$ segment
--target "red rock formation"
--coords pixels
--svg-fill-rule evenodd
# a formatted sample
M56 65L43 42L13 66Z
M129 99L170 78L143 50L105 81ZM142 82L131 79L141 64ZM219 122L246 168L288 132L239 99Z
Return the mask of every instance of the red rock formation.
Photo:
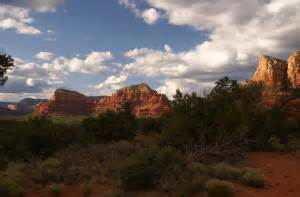
M281 106L288 115L293 117L300 113L300 98L293 95L292 91L288 89L284 90L284 87L288 87L289 84L293 88L300 87L300 52L295 52L288 58L288 63L282 60L267 56L261 56L259 62L257 69L251 81L262 83L265 87L263 91L262 96L261 102L265 107L270 108L275 105Z
M137 116L158 116L165 112L168 112L170 109L170 104L168 98L164 95L159 94L155 91L151 89L147 84L141 84L121 89L111 96L92 100L81 94L76 92L60 89L56 90L52 99L48 102L38 105L35 109L35 113L46 114L60 114L67 115L65 114L78 115L86 115L96 113L102 113L109 110L114 111L119 111L123 103L129 103L133 109L133 113Z
M288 68L287 62L279 59L275 58L269 56L261 55L257 69L253 77L252 76L252 81L256 82L260 82L266 87L270 88L279 87L286 83L287 81L287 66Z
M300 51L296 52L295 52L289 57L288 62L288 69L287 74L288 72L288 78L292 87L300 87Z
M99 100L95 105L95 112L100 114L103 110L107 110L107 109L116 111L120 108L123 103L128 102L133 108L134 114L137 116L158 116L165 112L168 112L170 109L170 104L168 99L165 95L159 94L155 91L150 88L147 84L139 84L141 85L136 85L124 88L119 90L111 96Z
M86 96L77 92L63 89L57 89L54 94L54 95L51 100L45 103L40 104L36 106L35 111L36 113L45 114L52 114L65 115L69 114L74 115L84 115L89 114L91 113L91 109L92 103L88 100Z

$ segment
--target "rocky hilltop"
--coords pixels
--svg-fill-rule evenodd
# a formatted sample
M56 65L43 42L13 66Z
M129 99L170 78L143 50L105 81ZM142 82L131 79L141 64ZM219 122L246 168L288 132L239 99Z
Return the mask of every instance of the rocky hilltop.
M252 81L256 82L260 82L267 88L272 88L279 89L283 87L284 86L290 86L294 88L296 88L300 87L300 51L298 52L293 52L287 61L264 55L261 55L257 67L257 69L251 80Z
M67 114L78 115L84 115L92 113L92 102L84 95L77 92L64 89L57 89L54 93L54 94L51 100L45 103L40 104L35 107L35 113L46 114L54 114L63 115Z
M256 72L252 78L252 81L258 82L262 82L266 87L279 87L286 83L287 75L287 71L288 67L287 62L279 59L264 55L261 55L259 61Z
M288 59L288 61L281 60L276 58L264 55L261 55L259 62L257 66L257 70L250 81L255 82L261 83L264 87L262 98L262 104L267 107L270 107L276 105L281 106L288 114L293 115L300 113L300 97L293 93L295 90L300 88L300 52L293 52Z
M44 114L74 115L82 115L97 114L102 113L108 111L118 111L124 103L129 103L133 109L133 113L137 116L158 116L165 112L170 111L170 104L168 99L165 95L159 94L154 90L153 90L146 84L141 84L124 88L119 90L111 96L103 97L97 97L91 98L77 92L61 89L56 90L52 99L48 102L38 105L35 109L35 113Z
M300 87L300 51L296 52L295 52L289 57L288 62L288 70L287 72L288 76L288 80L289 80L291 85L295 88Z
M95 112L98 113L102 111L103 109L108 108L115 110L119 109L123 103L128 102L133 106L134 113L138 116L158 116L165 112L170 110L170 104L168 99L165 95L159 94L154 90L151 89L148 85L143 83L143 84L136 85L124 88L119 90L111 96L102 99L96 102L95 107Z

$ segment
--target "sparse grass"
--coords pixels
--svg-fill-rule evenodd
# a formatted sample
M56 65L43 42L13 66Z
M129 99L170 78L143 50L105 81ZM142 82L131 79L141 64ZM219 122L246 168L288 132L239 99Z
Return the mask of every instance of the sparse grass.
M195 174L208 175L212 173L211 170L212 172L211 167L210 169L207 165L200 163L194 162L188 165L188 167L189 171L193 174Z
M62 194L64 186L60 184L53 184L49 186L49 194L54 197L60 197Z
M206 185L206 189L209 197L233 197L234 193L234 189L233 184L229 182L216 179L212 179L214 180L209 180Z
M238 168L223 162L217 164L212 167L212 175L217 178L227 180L237 180L241 177L242 173L242 171Z
M258 188L266 186L265 185L265 179L260 175L258 171L254 169L248 169L250 168L246 169L245 170L245 171L241 178L241 181L245 184L252 187L258 187Z

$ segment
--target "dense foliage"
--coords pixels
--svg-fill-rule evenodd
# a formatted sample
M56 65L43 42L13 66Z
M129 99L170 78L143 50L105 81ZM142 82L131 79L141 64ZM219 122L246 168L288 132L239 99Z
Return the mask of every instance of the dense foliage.
M7 53L0 53L0 85L3 85L7 80L7 76L5 76L6 72L14 66L14 60L11 56L6 54Z

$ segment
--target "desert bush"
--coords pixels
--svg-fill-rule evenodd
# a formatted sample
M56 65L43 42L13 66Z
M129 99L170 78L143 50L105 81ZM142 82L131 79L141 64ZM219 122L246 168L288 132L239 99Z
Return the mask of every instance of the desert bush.
M64 188L64 186L60 184L53 184L49 186L48 190L50 195L54 197L58 197L61 196Z
M220 179L231 180L238 180L242 174L242 171L239 169L226 163L222 162L217 164L212 167L212 175Z
M120 173L120 177L122 182L122 185L127 189L148 189L154 186L156 180L158 176L158 174L155 167L156 165L155 157L157 150L158 149L146 149L132 155L127 159L126 159L122 165Z
M214 180L209 180L206 185L206 189L209 197L232 197L234 194L233 188L234 188L232 183L226 181L222 181L217 179L212 179Z
M258 171L254 169L248 169L250 168L246 169L245 170L245 171L243 175L241 177L241 181L245 184L249 186L256 187L264 187L265 185L265 179L260 175Z
M103 194L101 194L105 197L124 197L125 196L124 191L123 191L119 189L113 189L115 190L108 191Z
M89 197L90 196L92 192L93 186L91 182L86 182L82 184L81 187L81 191L85 197Z
M173 148L169 147L162 147L157 153L155 157L156 168L160 175L171 172L172 173L180 171L185 167L184 158L181 152Z
M269 140L268 141L268 145L267 145L270 150L277 151L283 151L285 148L283 144L281 142L279 138L275 136L271 136Z
M98 142L106 142L124 140L129 140L133 138L137 129L136 120L132 114L130 109L128 109L124 106L123 110L119 112L108 112L101 114L96 118L91 117L86 119L82 121L82 125L86 132L90 137L90 139L95 140Z
M35 182L43 184L46 184L50 182L59 182L63 181L63 175L64 173L62 169L61 161L55 158L50 158L44 161L35 161L37 162L33 163L32 169L32 177Z
M23 191L21 187L14 181L10 179L2 177L0 177L0 196L6 197L5 196L17 197L21 197L23 193Z
M155 148L148 148L138 152L132 155L127 159L125 161L122 165L121 170L121 180L126 189L146 189L150 188L154 186L158 183L160 177L166 174L171 173L175 173L181 171L184 165L183 158L179 152L172 148L168 147L165 147L161 149Z
M117 141L119 142L114 142L103 144L98 144L90 146L89 145L86 149L87 154L89 154L89 155L97 160L101 161L105 161L118 159L121 160L126 158L135 151L135 146L134 144L129 142L130 141Z
M144 133L160 133L161 131L162 125L162 121L159 121L162 119L156 118L146 117L148 118L139 118L137 119L138 131Z
M188 169L192 174L201 175L208 175L212 173L211 171L213 170L206 165L201 163L195 162L194 162L188 165Z

